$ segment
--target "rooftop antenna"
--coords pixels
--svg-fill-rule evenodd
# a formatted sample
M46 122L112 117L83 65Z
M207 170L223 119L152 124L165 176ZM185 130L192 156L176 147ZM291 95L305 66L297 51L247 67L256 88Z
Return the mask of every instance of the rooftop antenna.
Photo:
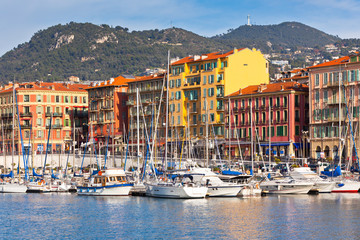
M250 19L250 15L248 15L247 18L247 26L251 26Z

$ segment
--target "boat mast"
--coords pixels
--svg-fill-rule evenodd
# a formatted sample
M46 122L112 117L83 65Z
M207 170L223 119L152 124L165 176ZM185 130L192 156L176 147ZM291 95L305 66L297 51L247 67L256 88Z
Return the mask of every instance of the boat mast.
M268 150L270 151L268 151L269 157L269 170L270 172L271 158L272 151L271 146L271 137L272 133L271 128L271 118L272 120L271 111L271 106L270 101L271 97L269 97L269 129L268 133L269 137L268 135L269 139L269 146Z
M3 122L3 118L1 122L2 134L2 148L4 159L4 174L6 174L6 168L7 170L6 163L6 156L4 144L4 133Z
M75 126L76 128L75 123L75 119L73 119L73 172L75 172L75 137L76 131ZM67 174L66 171L65 174ZM67 166L66 167L67 169Z
M137 172L140 173L140 168L139 170L140 164L140 131L139 126L140 128L139 119L139 90L140 89L136 88L136 97L137 109L136 107L137 115ZM139 177L140 179L140 176ZM139 179L138 180L139 182Z
M229 166L230 168L230 164L231 158L230 160L231 150L231 139L230 141L231 137L231 119L230 115L231 117L230 101L230 96L229 99L228 106L229 112L228 110L229 114L229 118L228 116L229 124L228 139L229 149L228 147L229 151L228 149L229 153L228 154Z
M165 172L167 169L167 155L168 149L167 145L168 135L168 127L169 115L168 117L169 109L169 73L170 55L170 50L168 50L168 57L167 70L166 87L166 117L165 134Z
M254 148L253 144L254 146L253 139L253 121L252 104L252 100L254 99L250 98L250 114L251 128L250 126L251 133L251 137L250 135L251 141L251 161L252 167L251 172L253 172L254 166L254 161L253 157L254 149L252 148ZM269 166L270 168L270 165Z
M208 121L209 123L208 118L208 111L207 102L207 98L206 96L208 95L205 95L205 106L206 120L205 122L206 126L205 124L206 130L205 128L206 132L206 165L207 163L206 167L210 166L209 165L209 149L208 142L209 140Z
M341 166L341 159L342 151L342 147L341 130L341 115L342 117L341 110L341 86L340 84L342 79L341 78L341 67L338 74L338 80L339 98L339 128L338 132L339 136L339 143L338 152L339 162L339 166Z
M14 169L14 158L15 142L15 128L14 130L15 122L15 107L14 103L15 87L15 80L14 78L13 87L13 100L12 117L12 147L12 172Z

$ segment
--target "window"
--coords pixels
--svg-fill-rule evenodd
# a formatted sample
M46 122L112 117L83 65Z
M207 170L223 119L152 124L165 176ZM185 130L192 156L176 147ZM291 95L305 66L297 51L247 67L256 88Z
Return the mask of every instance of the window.
M64 97L64 102L67 103L69 103L69 97L67 96Z
M28 106L24 106L24 113L30 113L30 107Z
M199 130L199 135L203 135L203 127L200 127Z
M295 135L298 136L300 135L300 126L295 126Z
M215 121L215 117L213 113L211 113L210 116L210 122L214 122Z
M214 96L214 88L209 88L208 91L208 96L210 97Z
M315 86L319 86L319 74L315 74Z
M65 126L70 126L69 119L65 119Z
M36 101L39 102L41 102L41 95L37 95Z
M58 103L60 102L60 97L59 96L55 96L55 102Z
M319 90L316 90L315 93L315 103L319 103L320 95L320 94Z
M297 95L295 95L295 107L299 107L299 96Z
M175 94L175 99L177 100L181 99L181 91L177 91Z
M24 102L29 102L29 95L24 95Z
M35 121L37 122L37 126L42 126L42 118L39 118Z
M209 84L214 83L214 75L209 75L208 78L208 82Z
M176 79L176 87L180 87L181 85L181 79Z
M212 99L210 102L210 109L211 111L214 107L214 103Z
M219 81L223 80L223 74L218 74L217 77L217 82L221 82Z
M42 107L41 106L37 106L37 114L42 114Z
M85 95L83 98L83 103L86 103L87 101L87 99Z
M193 128L193 136L196 136L197 134L197 129L195 128Z
M177 123L179 126L180 122L180 116L178 116L177 119Z
M40 130L37 131L37 136L38 138L42 138L42 131Z
M323 100L324 102L328 102L328 91L326 88L323 92Z
M59 140L60 136L60 130L57 130L56 133L56 138L58 138Z
M287 97L283 97L283 107L287 107Z
M76 95L74 98L74 103L77 103L78 101L78 99Z
M205 76L203 76L203 84L206 84L206 81L207 77Z
M207 93L206 95L207 92L207 89L205 87L203 90L203 97L206 97Z
M324 73L323 76L323 85L327 85L328 81L328 73Z
M180 103L178 103L177 106L177 112L180 112Z

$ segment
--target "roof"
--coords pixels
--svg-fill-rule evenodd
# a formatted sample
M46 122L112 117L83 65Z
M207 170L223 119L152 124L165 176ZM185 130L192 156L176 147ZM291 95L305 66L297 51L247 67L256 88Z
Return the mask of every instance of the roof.
M303 90L308 91L308 87L307 85L295 82L277 82L279 83L263 84L257 85L253 85L246 87L228 95L227 97L231 97L249 95L257 94L262 93L273 93L277 92L294 90L305 91Z
M197 58L194 56L189 56L181 59L177 61L172 63L171 65L178 65L186 63L192 63L205 61L217 59L226 57L234 53L234 50L233 50L226 53L216 52L209 53L207 54L203 54ZM237 51L240 51L244 49L245 48L240 48L242 49L237 49Z
M46 90L51 91L82 92L86 92L86 88L88 88L88 85L83 84L63 83L59 83L39 82L31 82L27 83L23 83L15 84L16 88L15 86L16 91L46 91ZM10 84L0 89L1 94L2 93L13 92L12 84Z
M124 78L126 77L119 75L121 76L116 77L109 80L103 81L99 83L94 86L91 86L86 89L93 89L105 87L112 86L127 86L127 83L131 81L134 81L134 78ZM128 75L127 77L129 77Z
M159 79L159 78L163 79L166 74L167 73L162 73L158 74L154 74L146 76L143 76L135 77L135 79L132 79L127 83L132 82L146 81L150 80Z
M309 67L308 68L308 69L312 69L317 68L330 66L343 65L341 64L349 63L350 56L344 56L346 57L342 57L331 61L326 62L316 65Z

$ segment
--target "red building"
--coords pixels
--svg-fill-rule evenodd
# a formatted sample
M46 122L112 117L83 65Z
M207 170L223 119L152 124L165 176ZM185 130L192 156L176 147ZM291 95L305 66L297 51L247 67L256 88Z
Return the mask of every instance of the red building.
M225 125L226 130L225 139L225 152L228 154L230 147L232 159L237 157L250 158L251 154L251 139L254 143L253 151L255 155L268 155L269 143L274 155L279 157L302 156L303 143L302 132L308 130L308 86L295 82L277 82L279 83L252 85L226 96L225 107L226 122ZM271 128L271 135L268 133ZM231 120L229 125L229 115Z
M89 121L88 125L90 130L89 133L90 135L89 140L93 136L97 144L97 148L101 148L106 145L109 137L109 144L111 145L115 144L115 152L119 151L122 146L123 148L123 136L126 132L128 128L128 117L127 115L128 111L126 103L127 101L127 90L128 86L127 82L133 80L131 77L118 76L109 80L97 83L87 89L89 96ZM108 150L112 152L112 148Z

